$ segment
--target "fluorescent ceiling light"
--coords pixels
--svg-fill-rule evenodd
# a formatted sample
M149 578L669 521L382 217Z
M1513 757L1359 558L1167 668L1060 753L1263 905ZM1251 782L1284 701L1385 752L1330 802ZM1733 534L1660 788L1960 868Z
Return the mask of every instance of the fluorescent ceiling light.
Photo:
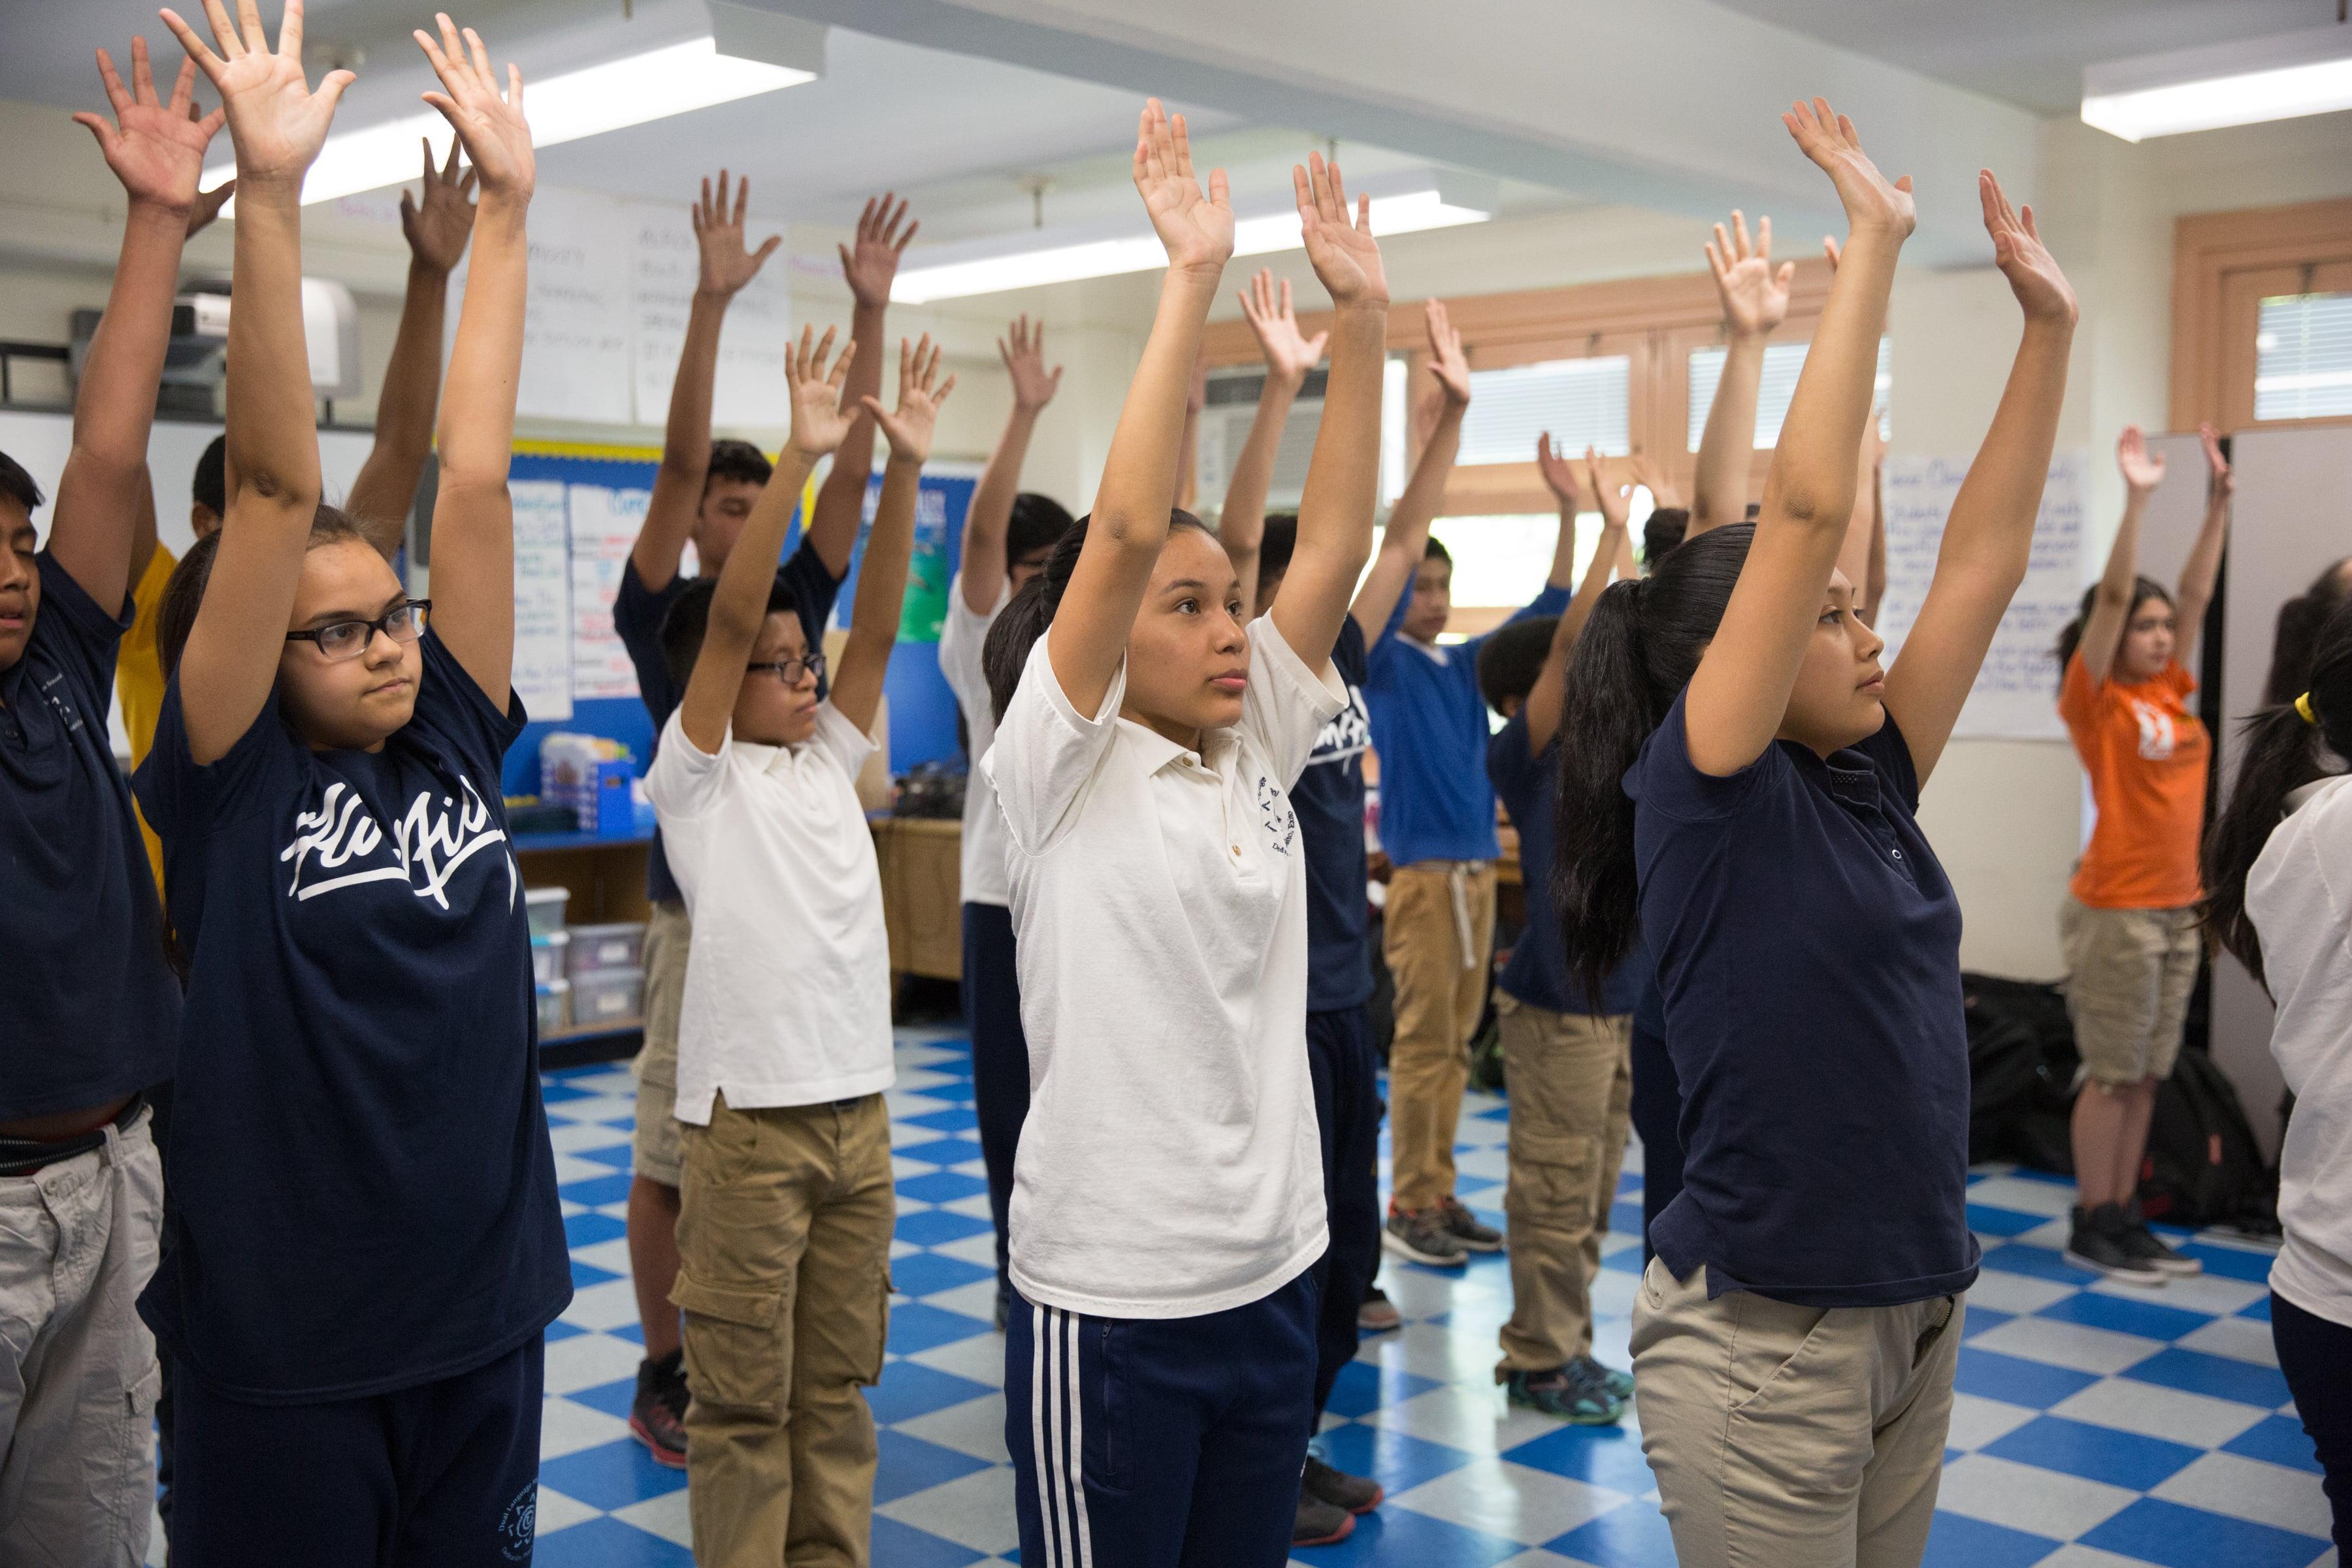
M814 79L812 72L719 54L712 37L703 36L640 54L525 83L525 104L534 146L542 148L764 93ZM410 180L418 176L420 136L446 148L450 134L446 119L428 108L419 113L331 134L306 175L301 200L307 205ZM233 162L205 171L207 185L234 174Z
M892 289L894 301L918 303L1158 268L1166 264L1166 254L1156 236L1150 233L901 268ZM1372 233L1381 237L1487 221L1492 216L1492 198L1482 206L1465 205L1467 198L1447 201L1445 193L1433 186L1371 199ZM1303 244L1300 221L1294 211L1236 220L1234 256L1253 256L1298 248Z
M2084 68L2081 119L2085 123L2133 142L2149 138L2352 109L2352 26L2340 26L2111 62Z

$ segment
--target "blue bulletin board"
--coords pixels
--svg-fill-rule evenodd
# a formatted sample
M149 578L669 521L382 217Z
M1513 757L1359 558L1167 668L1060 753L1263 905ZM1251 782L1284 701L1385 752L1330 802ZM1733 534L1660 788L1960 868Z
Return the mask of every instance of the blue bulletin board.
M890 724L890 766L898 773L920 763L960 759L956 704L936 662L939 625L960 552L961 527L976 481L972 477L925 474L919 508L915 550L899 635L885 681ZM582 732L609 738L627 747L641 773L650 757L654 729L643 701L635 694L584 695L575 689L569 718L532 718L504 760L503 788L509 795L538 793L540 742L551 731ZM516 483L541 482L583 488L602 503L614 492L642 510L642 495L650 492L659 454L651 448L519 442L510 474ZM609 616L596 599L595 582L615 575L628 543L619 533L584 529L575 514L568 540L572 616L575 627L593 638L609 629ZM835 607L835 625L846 625L854 601L856 574L879 489L879 476L869 485L865 522ZM613 670L609 658L598 661L600 689L613 687ZM799 542L800 519L796 516L783 548L787 556Z

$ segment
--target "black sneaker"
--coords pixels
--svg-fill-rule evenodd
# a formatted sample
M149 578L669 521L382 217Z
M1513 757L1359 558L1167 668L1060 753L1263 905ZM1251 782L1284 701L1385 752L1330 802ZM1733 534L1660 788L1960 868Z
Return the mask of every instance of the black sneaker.
M2108 1203L2087 1212L2078 1205L2072 1209L2072 1230L2063 1254L2066 1262L2136 1287L2160 1288L2168 1278L2147 1258L2136 1255L2125 1241L2128 1232L2121 1205Z
M1416 1212L1391 1210L1383 1228L1382 1245L1387 1251L1412 1261L1433 1267L1456 1268L1466 1266L1467 1252L1464 1244L1446 1225L1443 1209L1433 1208Z
M2181 1254L2154 1235L2143 1217L2138 1201L2135 1198L2126 1208L2126 1227L2123 1244L2136 1256L2143 1258L2161 1273L2170 1277L2189 1277L2202 1273L2202 1264L2199 1259Z
M1491 1253L1504 1250L1504 1237L1502 1233L1479 1222L1456 1197L1449 1196L1441 1201L1440 1209L1445 1227L1467 1250Z
M1343 1472L1310 1453L1307 1459L1302 1478L1302 1492L1358 1516L1371 1511L1384 1500L1384 1489L1377 1480Z
M1346 1510L1302 1489L1297 1502L1293 1540L1294 1548L1333 1544L1346 1540L1355 1528L1355 1517Z
M1401 1312L1381 1289L1375 1285L1369 1288L1358 1313L1359 1332L1379 1333L1396 1330L1402 1326L1402 1321Z
M1634 1381L1632 1373L1609 1367L1589 1355L1583 1355L1573 1359L1570 1365L1582 1370L1587 1376L1596 1378L1622 1401L1631 1400L1634 1392Z
M658 1362L649 1359L641 1362L628 1424L633 1436L646 1447L655 1462L667 1468L683 1469L687 1463L687 1435L683 1423L688 1394L681 1351L674 1351Z
M1622 1418L1626 1403L1601 1379L1587 1373L1578 1362L1546 1372L1498 1371L1497 1381L1505 1384L1508 1403L1532 1408L1575 1425L1613 1425Z

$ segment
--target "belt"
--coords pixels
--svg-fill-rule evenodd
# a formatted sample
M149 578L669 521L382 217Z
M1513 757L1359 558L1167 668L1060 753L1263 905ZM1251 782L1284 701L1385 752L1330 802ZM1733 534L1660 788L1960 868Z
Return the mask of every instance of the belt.
M62 1163L104 1147L110 1132L127 1131L148 1104L144 1091L134 1094L110 1125L59 1140L38 1140L0 1136L0 1178L23 1177L36 1173L47 1166Z

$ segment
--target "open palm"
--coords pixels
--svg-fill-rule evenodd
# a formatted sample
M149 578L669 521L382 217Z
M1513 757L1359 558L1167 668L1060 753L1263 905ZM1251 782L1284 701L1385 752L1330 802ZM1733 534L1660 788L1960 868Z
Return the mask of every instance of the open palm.
M287 0L274 49L250 0L241 5L242 34L217 0L205 0L205 12L221 52L216 55L173 10L160 13L191 58L218 90L236 150L239 179L250 188L255 182L298 182L322 146L342 91L356 79L350 70L329 71L314 92L308 84L301 62L302 0Z
M1428 369L1442 389L1448 402L1465 405L1471 398L1471 374L1459 332L1451 328L1448 311L1443 301L1433 298L1424 304L1424 319L1429 345Z
M928 459L933 440L939 408L951 391L956 378L951 373L943 383L937 378L941 350L925 334L911 349L902 338L898 406L886 411L877 397L867 395L860 399L866 411L872 414L888 439L894 458L920 463Z
M799 342L786 354L786 373L792 410L789 443L794 450L813 460L837 449L857 416L857 411L841 407L841 395L848 367L858 350L855 340L844 343L838 358L826 366L837 330L829 326L822 340L814 341L814 327L804 325Z
M2029 318L2073 322L2078 314L2075 296L2062 269L2040 238L2032 206L2013 208L1990 171L1979 173L1979 189L1986 227L1994 243L1996 263L2011 285L2012 290Z
M429 142L424 142L422 200L415 199L404 187L400 206L403 232L415 260L424 267L446 275L457 266L467 244L476 214L471 196L478 176L471 170L459 174L461 143L453 141L445 166L436 169Z
M194 111L193 89L197 68L193 59L184 59L168 103L159 100L144 37L134 37L131 46L131 85L127 90L107 50L98 49L96 62L117 121L110 126L102 116L83 111L71 117L93 132L109 164L131 199L183 213L194 210L204 153L224 121L220 110L198 118Z
M1769 216L1760 217L1752 245L1743 213L1735 208L1729 232L1718 222L1704 249L1720 296L1725 321L1735 333L1756 334L1769 332L1786 320L1794 269L1793 262L1774 267L1770 258L1771 222Z
M729 207L730 172L721 169L715 198L708 176L702 181L700 200L689 212L698 252L698 290L704 294L730 297L749 284L781 243L781 236L771 236L755 254L744 243L745 218L748 204L748 176L738 183L731 214Z
M1184 117L1169 117L1160 100L1152 98L1140 116L1132 175L1155 230L1168 254L1171 269L1220 273L1234 247L1234 223L1224 170L1212 170L1205 195L1194 173Z
M509 64L504 96L480 36L469 27L464 30L462 42L452 20L445 13L437 17L440 33L438 40L420 30L413 34L436 70L446 91L424 93L421 97L451 122L485 193L528 201L535 184L535 157L523 109L523 87L518 67Z
M857 305L870 310L887 307L902 254L919 227L919 220L908 221L908 202L887 192L880 197L867 200L851 245L839 247L843 273Z
M1580 510L1580 491L1574 465L1558 450L1549 431L1538 435L1536 450L1536 459L1540 477L1561 506L1571 510Z
M2152 491L2165 478L2167 464L2164 457L2147 448L2143 433L2138 426L2126 426L2118 439L2116 452L2118 466L2129 489L2138 492Z
M1889 182L1864 150L1851 119L1834 111L1825 99L1815 98L1810 104L1799 101L1781 118L1803 153L1831 177L1853 229L1872 228L1907 237L1916 225L1909 175Z
M1269 372L1290 382L1302 381L1319 361L1328 340L1328 331L1307 339L1299 329L1293 307L1291 284L1286 279L1277 286L1270 269L1261 268L1238 296L1244 317L1259 344Z
M1358 198L1352 219L1340 170L1335 163L1327 165L1319 153L1310 153L1307 167L1294 166L1294 183L1305 245L1310 262L1337 306L1387 304L1389 294L1381 253L1370 228L1369 196Z
M1011 379L1016 406L1033 412L1043 408L1055 395L1064 367L1046 368L1043 349L1044 324L1041 320L1034 323L1025 313L1010 324L1009 339L999 339L997 345Z

